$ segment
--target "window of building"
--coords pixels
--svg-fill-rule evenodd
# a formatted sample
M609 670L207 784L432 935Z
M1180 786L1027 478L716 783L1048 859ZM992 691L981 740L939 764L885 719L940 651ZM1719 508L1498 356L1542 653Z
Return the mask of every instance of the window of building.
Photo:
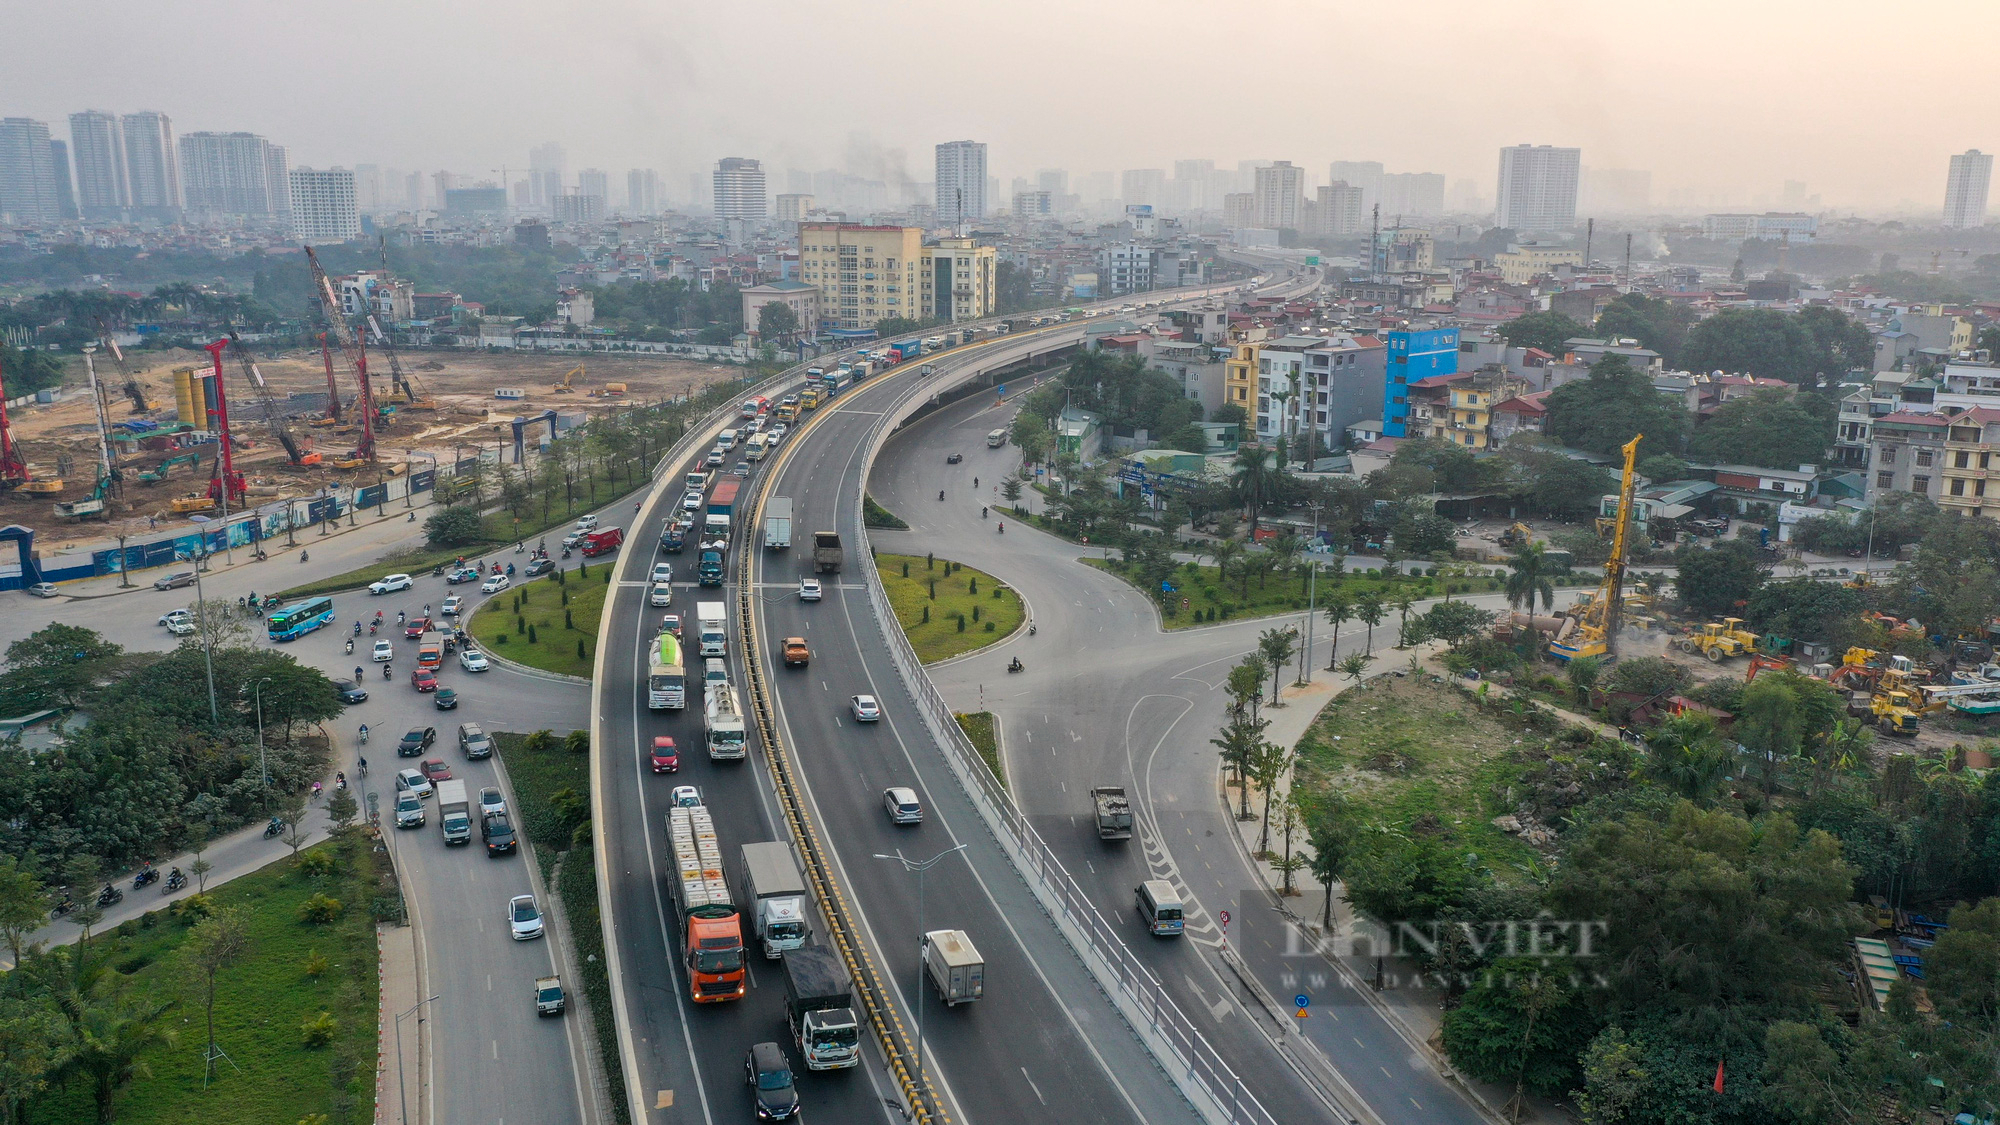
M1921 494L1928 494L1931 478L1926 475L1917 475L1912 477L1910 491Z
M1933 452L1930 450L1917 450L1915 453L1915 465L1919 467L1930 467L1933 463Z
M1876 485L1878 489L1889 489L1894 487L1894 474L1891 472L1878 472L1877 476Z
M1886 445L1881 448L1879 456L1879 463L1887 465L1896 463L1896 447Z
M1955 462L1953 467L1960 469L1969 469L1970 457L1969 451L1958 451L1955 455Z
M1964 478L1951 478L1949 481L1949 494L1953 496L1961 496L1965 495L1964 486L1966 482Z

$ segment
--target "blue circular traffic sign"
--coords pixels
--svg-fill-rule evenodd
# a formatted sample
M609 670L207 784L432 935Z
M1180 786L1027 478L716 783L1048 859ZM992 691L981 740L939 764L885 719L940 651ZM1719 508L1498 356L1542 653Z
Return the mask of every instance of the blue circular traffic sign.
M1302 993L1295 995L1294 1000L1295 1006L1302 1009L1309 1007L1310 999L1308 995Z

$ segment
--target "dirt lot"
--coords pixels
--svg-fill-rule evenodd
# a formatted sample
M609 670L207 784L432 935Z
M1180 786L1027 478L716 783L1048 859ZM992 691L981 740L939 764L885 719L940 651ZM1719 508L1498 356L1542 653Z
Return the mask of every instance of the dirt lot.
M378 449L399 466L408 448L450 459L453 447L493 442L511 431L510 419L550 409L597 411L685 395L739 375L736 368L664 357L613 355L517 355L424 351L401 356L419 391L433 400L437 410L404 412L377 430ZM82 364L76 361L65 401L8 412L14 436L37 479L63 477L67 487L59 494L13 493L0 502L0 522L25 524L59 541L95 539L109 530L95 523L80 526L54 517L52 503L87 498L96 476L97 438L94 411L87 395L76 393L83 381ZM234 452L235 465L249 478L254 503L315 492L325 484L356 475L327 468L291 469L264 424L246 376L225 356L234 432L253 447ZM128 476L123 497L112 505L113 518L130 517L144 533L146 516L163 516L168 499L206 489L214 448L210 445L198 467L175 467L169 479L151 486L135 483L133 473L159 465L175 451L143 452L116 459ZM184 366L206 371L211 363L205 351L128 352L128 360L153 410L145 416L169 428L177 421L171 372ZM258 354L258 366L282 407L291 391L325 391L325 370L318 350ZM347 427L309 426L299 419L292 428L325 455L352 449L359 435ZM108 355L97 362L112 423L136 416L120 389L124 379ZM389 398L388 363L383 355L370 356L375 396ZM574 394L554 394L550 389L580 362L587 368L573 379ZM628 391L622 400L592 395L609 382L624 382ZM524 400L496 400L494 390L505 386L528 391ZM344 399L355 392L336 355L335 371ZM362 483L373 483L374 471L356 470Z

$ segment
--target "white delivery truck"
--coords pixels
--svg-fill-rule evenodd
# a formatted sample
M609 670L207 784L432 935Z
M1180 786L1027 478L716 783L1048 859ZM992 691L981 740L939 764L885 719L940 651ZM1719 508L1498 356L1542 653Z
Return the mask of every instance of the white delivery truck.
M983 996L983 958L963 930L936 930L925 934L924 957L926 972L940 1000L948 1007L977 1000Z
M727 639L727 614L725 602L699 602L697 606L699 653L703 657L725 655Z
M777 959L785 952L802 948L810 935L807 913L806 888L789 844L778 841L742 844L742 869L746 881L744 907L752 912L752 932L761 942L766 959Z
M436 787L443 839L447 845L459 845L468 844L472 837L472 827L466 785L462 780L453 779L438 782Z
M773 496L764 505L763 544L767 550L790 550L792 538L793 504L791 497Z

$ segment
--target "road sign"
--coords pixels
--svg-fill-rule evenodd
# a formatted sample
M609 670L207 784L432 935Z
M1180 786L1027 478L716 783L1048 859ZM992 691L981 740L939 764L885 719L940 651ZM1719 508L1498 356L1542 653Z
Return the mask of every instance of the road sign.
M1301 1009L1309 1008L1310 1002L1310 998L1307 994L1301 993L1294 996L1294 1002L1295 1006Z
M1308 266L1317 266L1320 264L1320 260L1318 256L1314 255L1315 256L1307 256L1305 264Z
M1231 915L1229 911L1225 909L1219 912L1219 918L1222 925L1227 926L1231 919Z

